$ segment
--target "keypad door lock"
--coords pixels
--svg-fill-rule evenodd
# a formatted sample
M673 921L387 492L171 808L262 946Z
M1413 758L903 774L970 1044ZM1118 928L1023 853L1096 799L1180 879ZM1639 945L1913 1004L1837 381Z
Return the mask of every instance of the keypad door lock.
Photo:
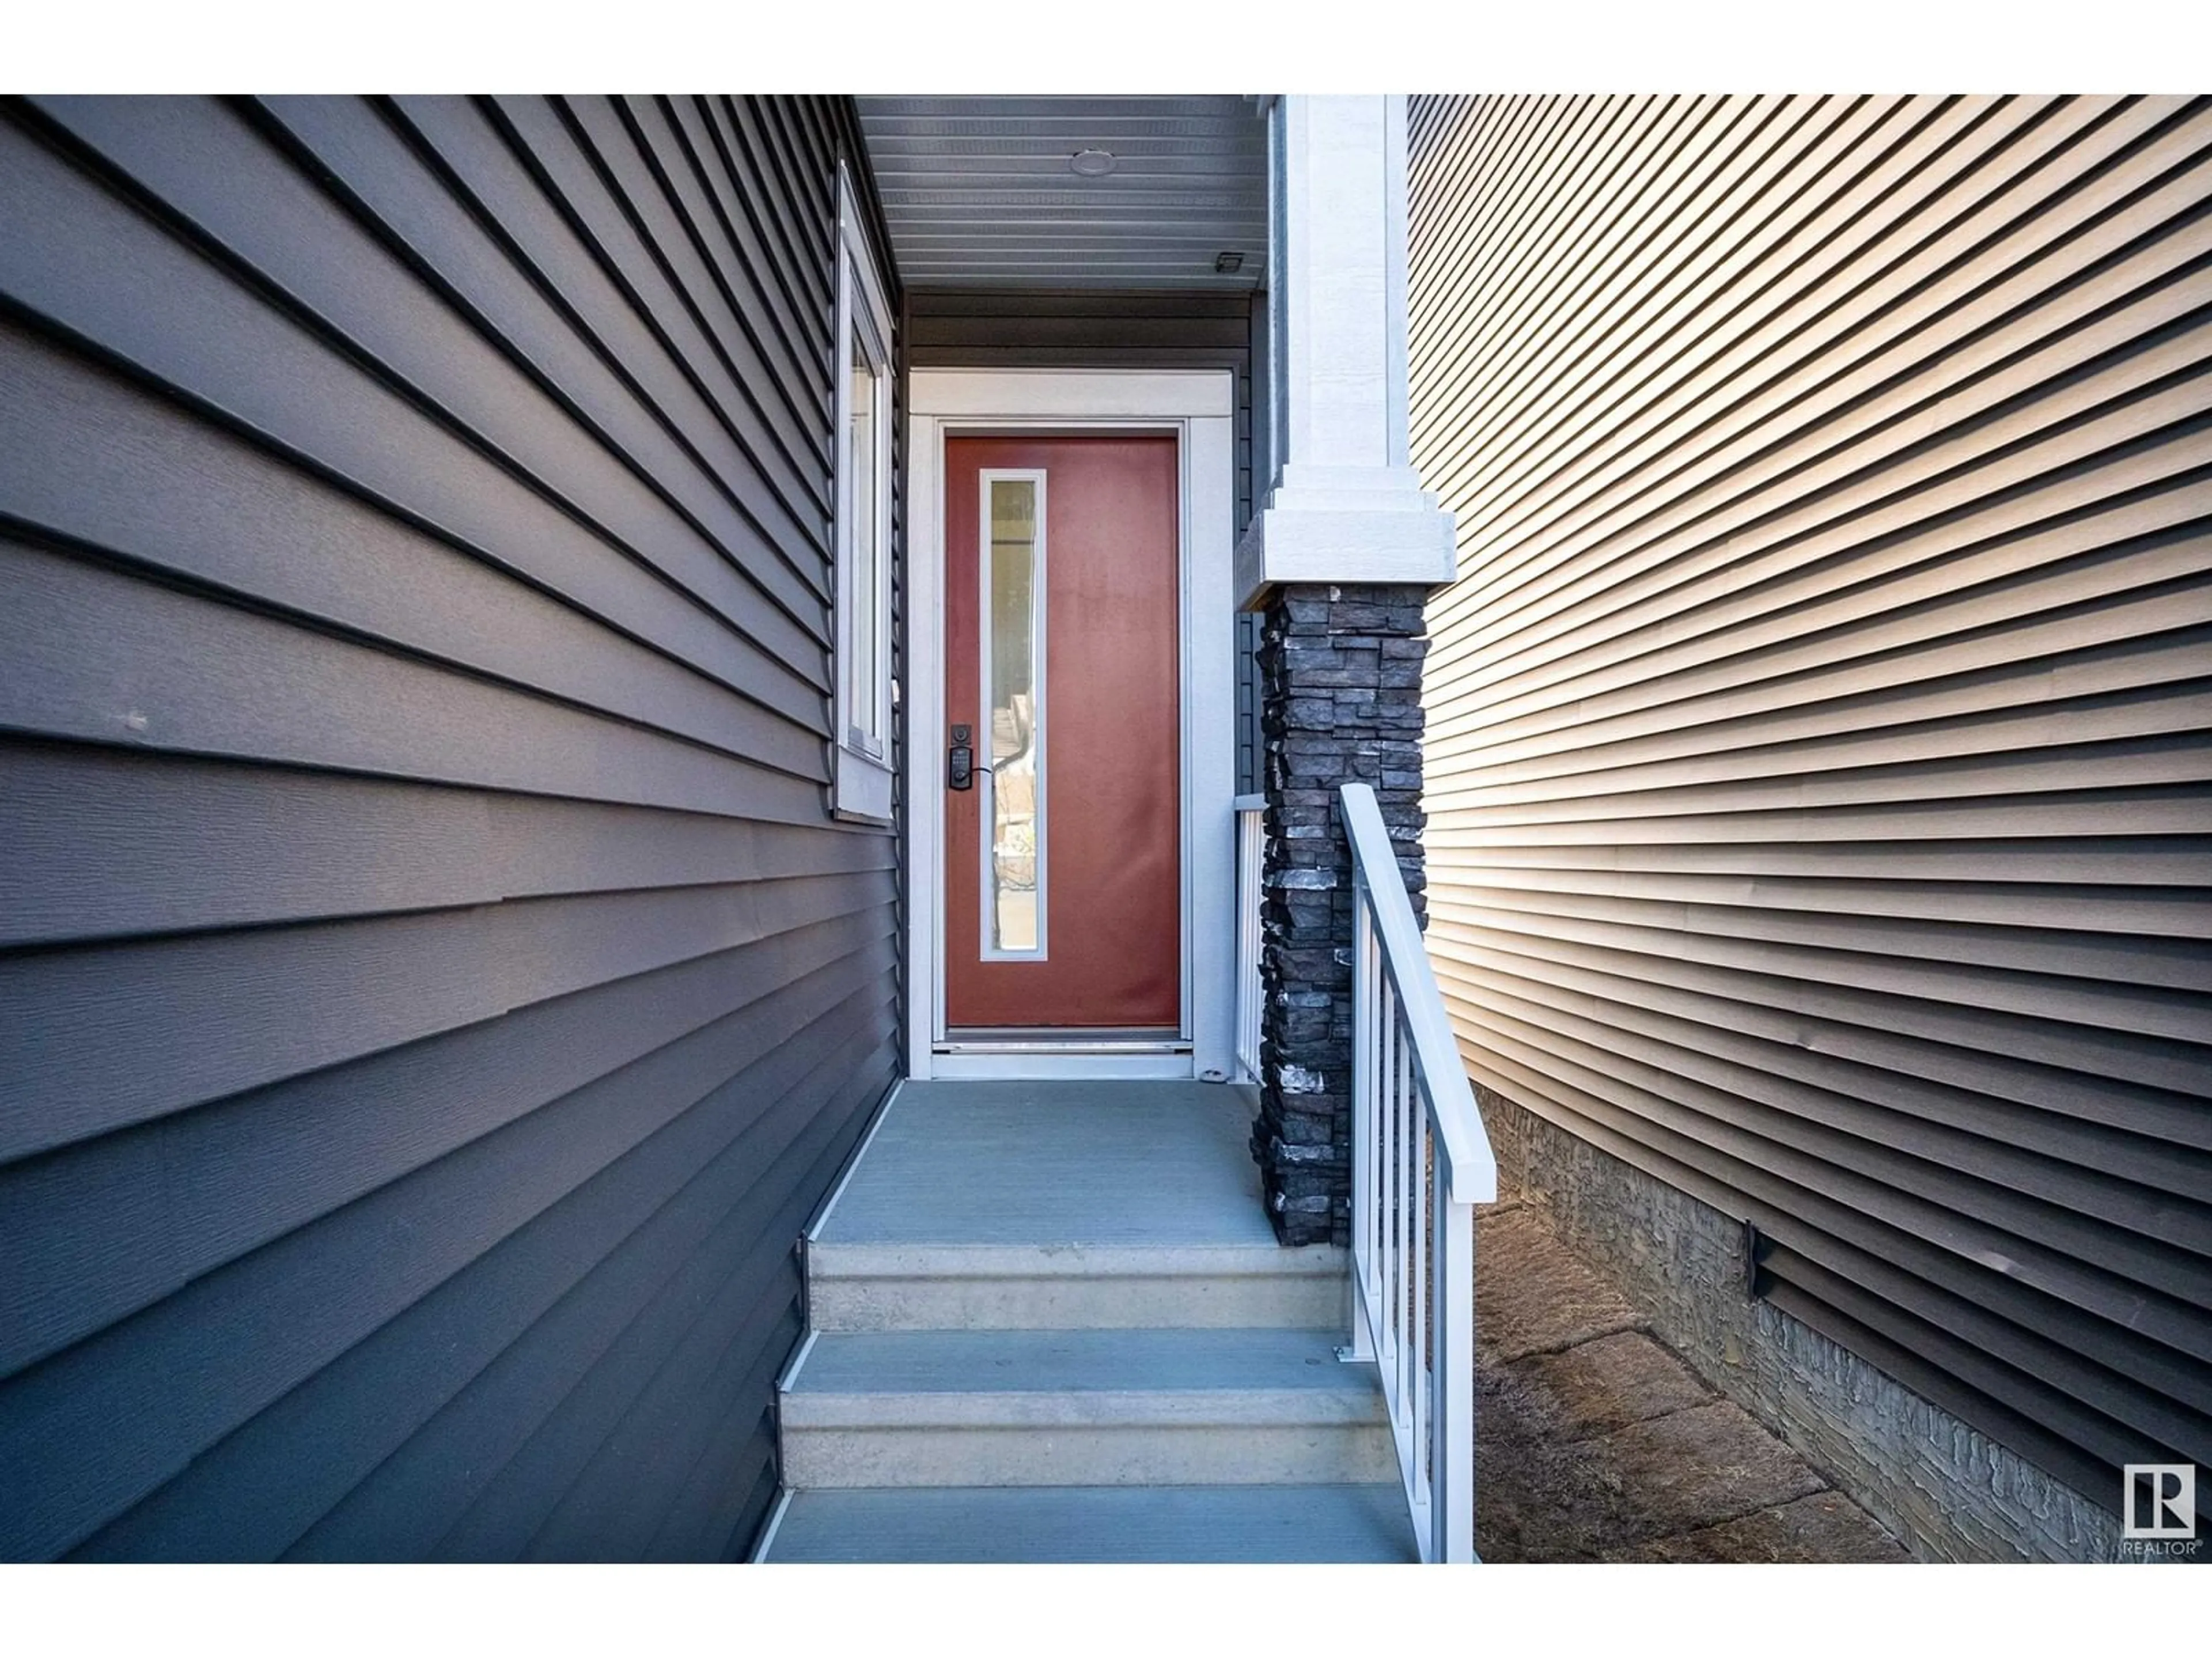
M949 788L957 791L966 791L974 787L974 752L971 745L972 726L963 724L954 724L951 729L951 744L948 759L947 779Z

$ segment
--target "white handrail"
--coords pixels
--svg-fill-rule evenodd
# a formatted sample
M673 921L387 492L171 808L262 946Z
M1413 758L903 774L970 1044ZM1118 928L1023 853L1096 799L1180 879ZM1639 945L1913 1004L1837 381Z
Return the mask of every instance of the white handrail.
M1259 1081L1261 1012L1261 883L1265 840L1264 794L1237 795L1232 803L1237 823L1237 1007L1236 1017L1237 1058L1247 1081Z
M1346 1357L1377 1363L1413 1521L1425 1561L1474 1561L1474 1204L1496 1200L1496 1161L1460 1058L1393 847L1371 787L1347 782L1339 791L1353 862L1352 1342Z

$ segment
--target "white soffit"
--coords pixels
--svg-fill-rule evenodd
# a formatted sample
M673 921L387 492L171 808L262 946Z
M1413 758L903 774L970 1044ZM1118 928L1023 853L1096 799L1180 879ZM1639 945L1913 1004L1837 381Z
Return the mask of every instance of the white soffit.
M1182 97L860 97L856 102L903 282L923 287L1257 287L1264 273L1267 232L1266 124L1258 101L1246 96ZM1114 170L1105 177L1080 176L1070 159L1085 149L1111 154ZM1225 251L1243 255L1236 273L1217 274L1216 258Z

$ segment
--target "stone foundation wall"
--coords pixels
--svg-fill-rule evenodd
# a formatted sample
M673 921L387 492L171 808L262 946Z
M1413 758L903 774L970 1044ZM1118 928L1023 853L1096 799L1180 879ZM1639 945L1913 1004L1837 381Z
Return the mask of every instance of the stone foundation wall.
M1739 1223L1486 1089L1477 1088L1480 1104L1500 1162L1502 1198L1510 1193L1545 1211L1552 1225L1648 1312L1656 1332L1718 1390L1765 1422L1925 1560L2112 1561L2120 1558L2118 1518L1772 1304L1746 1297L1742 1231Z
M1423 915L1420 672L1427 645L1423 613L1427 588L1411 585L1297 585L1279 589L1263 614L1257 658L1261 692L1262 787L1267 798L1267 855L1263 876L1261 1108L1251 1142L1278 1236L1287 1244L1349 1241L1352 866L1336 791L1348 780L1373 786L1419 915Z

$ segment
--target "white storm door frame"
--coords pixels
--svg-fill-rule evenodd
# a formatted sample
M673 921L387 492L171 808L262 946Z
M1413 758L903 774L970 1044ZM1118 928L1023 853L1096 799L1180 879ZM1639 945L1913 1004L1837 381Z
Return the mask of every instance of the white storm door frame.
M1234 377L1229 370L936 369L910 370L908 390L906 757L908 938L906 988L909 1077L1173 1077L1226 1079L1233 1075L1235 903ZM944 690L945 442L951 435L1063 435L1090 432L1166 433L1178 437L1181 534L1182 1026L1188 1052L1148 1054L1012 1052L991 1054L939 1053L945 1029L943 971L945 782L948 723Z

